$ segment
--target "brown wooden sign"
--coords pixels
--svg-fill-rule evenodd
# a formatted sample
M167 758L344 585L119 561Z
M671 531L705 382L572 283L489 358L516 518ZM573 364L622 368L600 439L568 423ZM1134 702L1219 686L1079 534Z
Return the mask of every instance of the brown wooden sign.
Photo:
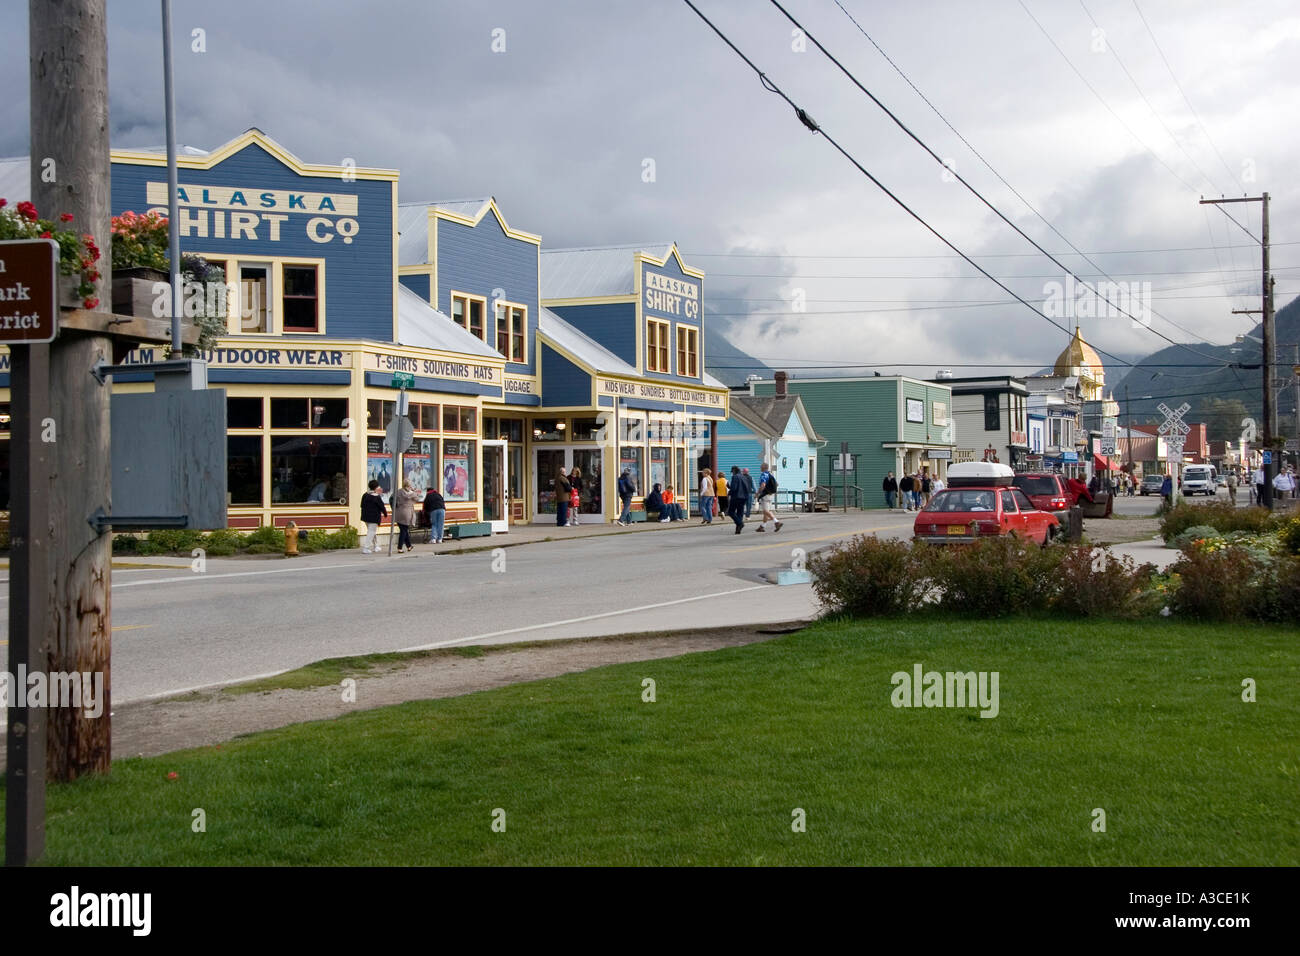
M52 341L58 332L58 299L57 272L60 255L59 245L52 239L0 240L0 341L7 344L44 343Z

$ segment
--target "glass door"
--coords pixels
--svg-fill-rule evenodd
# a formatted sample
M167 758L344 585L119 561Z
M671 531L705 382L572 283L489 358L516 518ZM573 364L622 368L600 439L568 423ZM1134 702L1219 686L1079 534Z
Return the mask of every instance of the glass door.
M555 499L554 480L562 469L567 473L566 448L536 448L535 453L535 462L534 473L536 502L535 513L535 520L543 520L549 515L553 524L557 508Z
M572 464L580 470L582 486L580 493L580 503L578 519L580 523L604 523L604 496L602 466L602 450L598 448L575 448L571 450Z
M491 524L493 533L502 533L508 530L509 502L507 475L507 442L503 440L484 440L483 448L482 489L483 519Z

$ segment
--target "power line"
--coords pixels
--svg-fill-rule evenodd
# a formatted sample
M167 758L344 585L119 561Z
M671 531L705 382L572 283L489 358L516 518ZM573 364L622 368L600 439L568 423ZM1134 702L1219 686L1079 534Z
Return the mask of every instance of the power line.
M1112 41L1104 40L1105 45L1138 94L1177 147L1202 177L1208 183L1217 190L1217 186L1214 182L1182 145L1178 138L1168 126L1147 97L1119 55ZM1079 4L1096 29L1100 30L1104 33L1103 29L1087 7L1083 0L1079 0Z
M1012 221L963 177L948 165L892 111L884 104L814 36L776 0L769 1L808 39L865 95L920 147L999 218L1057 266L1081 282L1094 294L1120 313L1139 323L1150 332L1170 343L1195 353L1199 351L1189 346L1178 342L1133 315L1126 309L1117 305L1074 273L1067 265L1057 259ZM1161 316L1166 321L1190 335L1196 334Z
M682 0L703 22L755 72L765 89L781 97L794 111L800 122L811 132L818 133L879 189L929 232L1005 292L1050 324L1068 334L1070 330L1053 319L1016 293L988 272L943 235L888 188L821 127L816 122L804 109L800 107L772 81L690 0ZM1097 348L1098 353L1106 355L1122 365L1132 364Z
M705 258L764 258L787 259L842 260L878 260L939 259L948 260L962 258L954 255L938 254L910 255L855 255L835 254L827 255L743 252L714 253L710 252L689 252L682 250L683 257L688 259ZM1148 254L1172 252L1207 251L1213 250L1217 252L1220 248L1234 248L1253 249L1258 248L1258 243L1222 247L1217 245L1188 247L1174 247L1121 250L1096 250L1089 252L1056 252L1051 254L1059 257L1073 255L1087 256ZM995 253L972 255L975 259L1010 258L1036 258L1041 254L1037 252L1020 253ZM1272 247L1300 244L1300 242L1271 242Z
M1212 137L1209 131L1192 105L1155 36L1137 1L1132 0L1133 5L1165 67L1193 117L1204 133L1211 146L1234 183L1245 191L1244 185L1227 163Z
M715 272L708 275L712 278L775 278L793 280L902 280L925 279L952 281L964 281L979 280L981 276L941 274L879 274L875 275L831 274L792 274ZM1219 270L1202 269L1147 272L1118 272L1105 276L1113 280L1115 276L1128 277L1161 276L1202 276L1212 274ZM1022 279L1060 279L1062 274L1004 274L995 278L1010 281ZM1223 273L1259 274L1258 267L1236 269L1224 269ZM1288 266L1270 270L1274 272L1295 271L1300 270L1300 266ZM1065 274L1084 282L1077 273L1066 270ZM990 274L980 269L983 276L993 278Z

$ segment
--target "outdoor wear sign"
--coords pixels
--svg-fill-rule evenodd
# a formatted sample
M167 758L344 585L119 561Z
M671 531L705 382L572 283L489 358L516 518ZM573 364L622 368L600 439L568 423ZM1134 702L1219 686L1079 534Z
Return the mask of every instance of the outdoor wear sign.
M0 240L0 341L9 344L30 344L50 342L56 337L58 324L57 273L60 251L54 239Z

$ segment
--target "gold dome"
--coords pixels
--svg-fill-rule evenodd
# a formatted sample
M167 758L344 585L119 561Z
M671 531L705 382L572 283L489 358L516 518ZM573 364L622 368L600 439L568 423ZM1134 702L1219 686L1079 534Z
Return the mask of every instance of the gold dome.
M1080 330L1077 325L1074 334L1069 344L1056 360L1053 374L1057 376L1076 376L1089 379L1094 384L1104 384L1104 366L1097 352L1082 339Z

